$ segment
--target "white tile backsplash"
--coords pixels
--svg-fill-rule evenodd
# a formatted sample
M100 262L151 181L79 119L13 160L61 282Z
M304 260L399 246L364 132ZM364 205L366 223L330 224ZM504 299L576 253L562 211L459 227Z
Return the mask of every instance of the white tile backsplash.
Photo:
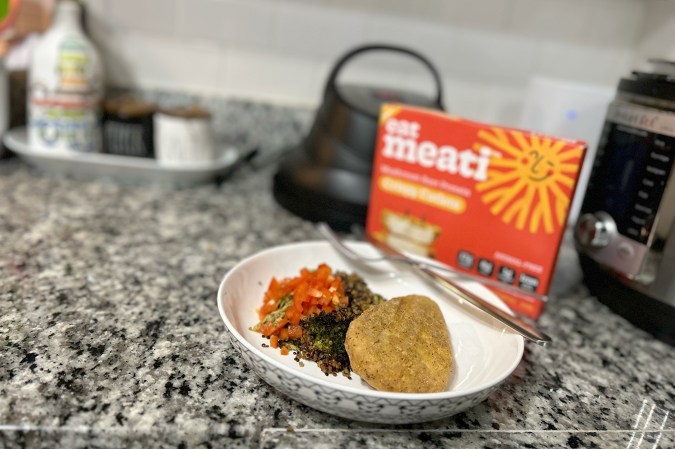
M130 84L144 88L161 88L206 93L217 92L219 88L219 73L221 69L221 53L217 45L206 42L187 41L180 39L163 37L137 32L118 32L97 43L102 50L107 78L111 84L121 86Z
M318 101L319 85L318 75L321 68L313 59L296 56L283 55L274 51L263 51L240 48L231 48L223 51L224 59L223 69L219 73L218 86L224 91L233 96L242 96L242 91L248 97L260 100L269 99L276 102L301 103L311 103Z
M178 34L187 38L195 38L216 41L220 43L234 43L246 45L267 46L271 44L271 31L278 8L276 2L263 1L231 0L180 0L181 13L178 19Z
M640 29L644 20L645 2L641 1L595 0L591 6L591 12L587 19L586 25L588 32L589 41L599 45L622 48L634 48L638 41Z
M464 78L444 77L443 81L444 93L444 107L452 114L464 117L473 120L485 120L485 105L490 101L487 94L487 90L482 83L473 82L469 79Z
M628 73L630 68L631 50L626 49L606 47L602 48L576 45L557 41L547 41L538 46L536 61L533 70L535 74L548 77L604 85L616 86L619 77Z
M618 77L628 72L645 54L675 57L675 1L652 0L428 0L421 2L394 0L89 0L94 35L104 48L104 56L111 61L109 78L117 84L128 84L313 105L318 104L327 73L340 55L357 45L372 42L398 44L418 50L435 64L446 82L446 98L453 112L478 120L496 120L507 123L531 77L538 75L615 86ZM392 58L373 56L352 62L341 79L430 90L429 78L419 64L392 62Z
M86 5L89 13L97 16L109 16L109 3L105 0L87 0Z
M510 15L507 26L515 33L526 36L531 39L544 38L548 40L557 40L567 42L586 42L588 33L587 20L591 13L594 1L584 0L516 0Z
M507 19L513 7L514 0L441 0L441 13L440 17L447 23L461 28L480 29L494 31L499 31L504 29L507 24Z
M110 21L117 26L130 30L134 30L172 35L176 29L177 9L177 0L108 0L108 10L110 14Z
M481 119L491 123L514 127L518 127L521 114L524 106L523 101L526 89L518 86L506 86L492 85L487 89L485 94L488 100L485 104Z
M275 20L272 26L272 47L287 53L319 57L329 57L334 58L350 48L360 44L364 41L367 14L361 11L352 11L329 7L323 7L304 4L296 4L288 2L277 9Z
M465 76L475 80L481 80L489 84L520 84L530 76L534 65L537 43L529 39L515 35L508 35L482 31L464 30L458 37L449 51L451 71L458 76Z
M663 0L648 0L646 4L643 21L638 34L637 52L634 59L636 65L649 58L662 58L675 60L675 2Z
M448 53L453 46L457 34L456 30L451 27L423 21L419 19L407 19L400 17L385 16L372 14L369 20L365 34L366 42L385 43L405 47L418 52L425 56L440 70L447 69Z

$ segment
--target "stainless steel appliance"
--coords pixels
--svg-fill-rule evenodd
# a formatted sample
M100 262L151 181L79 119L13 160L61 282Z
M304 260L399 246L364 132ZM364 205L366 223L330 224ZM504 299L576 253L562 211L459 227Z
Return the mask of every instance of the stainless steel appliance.
M675 77L667 74L635 72L620 81L615 99L609 107L581 210L575 229L575 238L586 283L593 294L615 311L664 341L675 345L675 173L672 169L675 152Z

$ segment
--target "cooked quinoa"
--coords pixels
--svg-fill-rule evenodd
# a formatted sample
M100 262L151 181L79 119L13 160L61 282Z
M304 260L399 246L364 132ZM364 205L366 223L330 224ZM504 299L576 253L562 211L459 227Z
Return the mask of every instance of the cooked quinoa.
M368 287L365 281L358 275L354 273L349 274L342 272L335 273L340 276L345 286L345 293L349 299L349 306L354 314L353 320L365 310L371 306L378 304L384 301L384 298L380 295L372 292Z
M303 329L302 339L290 342L289 347L295 351L296 361L303 359L314 361L326 375L342 372L345 376L349 377L351 371L349 359L344 344L347 330L351 321L357 317L370 306L378 304L384 301L383 297L372 292L362 278L354 273L337 272L336 275L341 278L345 287L345 293L349 300L349 305L341 307L329 313L324 312L303 318L300 323Z

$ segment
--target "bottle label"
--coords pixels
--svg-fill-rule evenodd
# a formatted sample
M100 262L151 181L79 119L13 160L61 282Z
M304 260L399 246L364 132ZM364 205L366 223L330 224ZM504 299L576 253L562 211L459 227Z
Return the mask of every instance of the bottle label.
M100 152L101 142L99 119L95 105L82 101L67 101L55 99L46 100L34 99L31 102L30 133L31 143L42 148L83 152Z
M65 36L58 45L54 60L44 62L45 69L36 70L30 88L29 111L29 137L31 145L41 149L84 152L101 152L100 109L100 89L98 75L94 69L95 59L81 38L74 36Z
M57 65L56 69L61 91L78 92L86 93L89 89L87 69L90 63L87 48L81 40L66 37L59 47L58 52Z

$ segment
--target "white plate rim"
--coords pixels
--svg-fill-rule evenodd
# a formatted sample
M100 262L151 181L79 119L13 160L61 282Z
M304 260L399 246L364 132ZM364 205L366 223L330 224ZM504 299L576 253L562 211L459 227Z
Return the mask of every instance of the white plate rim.
M255 258L264 256L268 253L290 248L302 246L309 246L319 244L330 248L330 243L320 240L305 241L285 244L267 248L246 257L240 261L227 272L220 283L217 294L217 304L220 315L231 335L235 337L239 343L259 358L288 374L299 377L308 382L317 384L325 388L334 389L346 393L380 399L401 400L436 400L460 398L479 393L502 383L511 375L522 360L524 352L524 337L513 333L513 337L517 340L517 356L512 363L501 376L488 384L461 391L447 391L435 393L406 393L359 389L346 385L337 384L306 374L299 369L282 364L258 349L242 336L230 321L225 313L223 305L225 283L238 268ZM503 307L509 310L507 306L496 296L490 300L497 301ZM368 245L364 241L362 245Z

